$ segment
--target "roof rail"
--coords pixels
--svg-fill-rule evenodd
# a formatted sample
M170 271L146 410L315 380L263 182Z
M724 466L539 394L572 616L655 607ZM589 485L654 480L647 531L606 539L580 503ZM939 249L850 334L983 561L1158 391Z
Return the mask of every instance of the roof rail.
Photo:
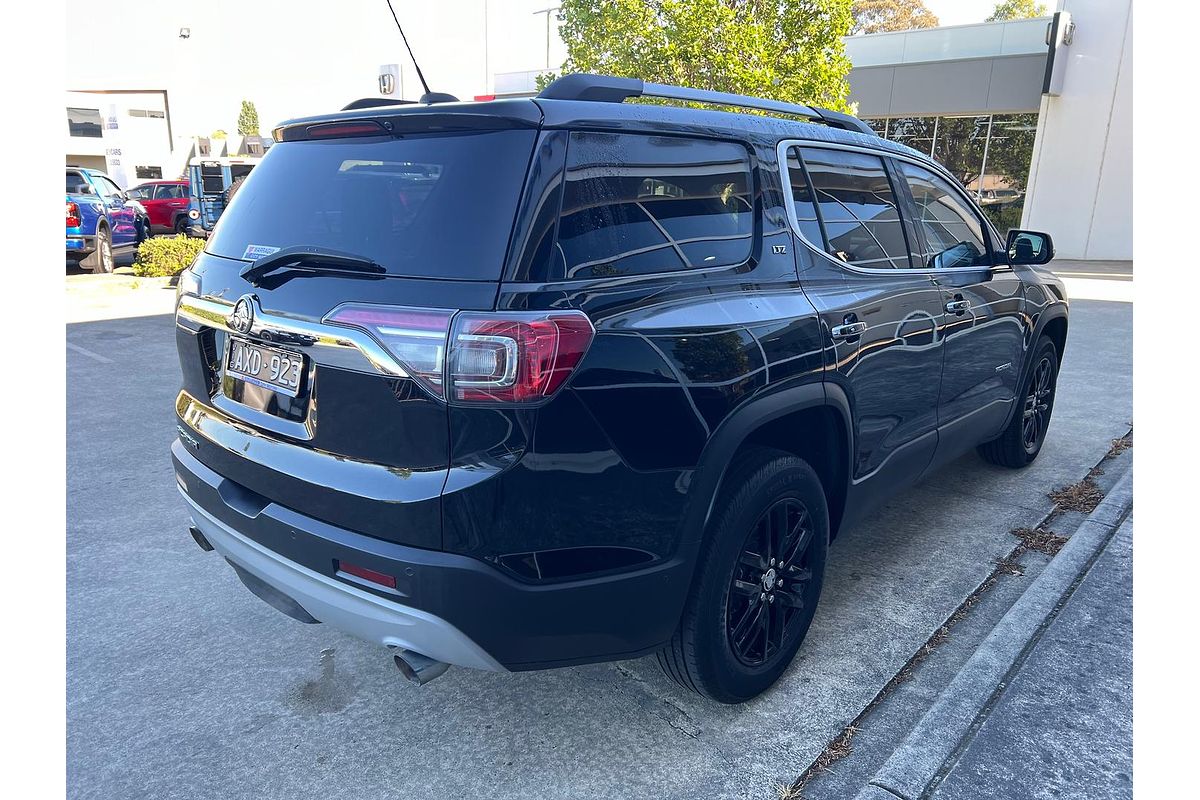
M651 97L738 107L806 117L836 128L874 135L875 131L860 120L850 115L810 106L723 92L645 82L640 79L578 73L562 76L545 87L537 96L546 99L575 100L619 103L630 97Z

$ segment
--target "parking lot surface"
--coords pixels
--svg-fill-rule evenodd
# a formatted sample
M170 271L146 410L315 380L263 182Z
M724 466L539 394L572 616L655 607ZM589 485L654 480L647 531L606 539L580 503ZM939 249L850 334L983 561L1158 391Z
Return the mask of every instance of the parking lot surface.
M119 302L68 327L67 512L67 656L68 794L74 798L454 797L775 797L774 785L791 783L875 695L1014 545L1009 530L1034 523L1051 507L1046 492L1081 479L1129 427L1132 413L1129 282L1073 301L1071 328L1053 421L1041 458L1028 470L1011 473L968 455L902 495L840 538L831 550L824 597L807 640L790 670L775 689L743 706L722 707L685 693L660 674L653 658L536 673L494 674L455 668L425 688L406 685L385 652L324 627L299 625L250 595L216 554L201 552L186 533L188 518L176 488L167 450L175 434L172 406L179 381L170 314L122 316ZM129 308L170 310L165 290L151 300L139 299Z

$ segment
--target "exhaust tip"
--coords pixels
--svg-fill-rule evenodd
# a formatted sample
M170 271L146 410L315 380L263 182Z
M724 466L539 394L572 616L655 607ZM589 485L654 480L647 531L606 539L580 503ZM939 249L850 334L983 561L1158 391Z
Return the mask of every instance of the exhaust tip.
M395 664L400 672L409 682L422 686L439 677L447 671L450 665L409 650L400 650L394 657Z
M190 534L200 548L206 552L211 552L214 548L208 541L200 530L194 526L190 526L188 530Z

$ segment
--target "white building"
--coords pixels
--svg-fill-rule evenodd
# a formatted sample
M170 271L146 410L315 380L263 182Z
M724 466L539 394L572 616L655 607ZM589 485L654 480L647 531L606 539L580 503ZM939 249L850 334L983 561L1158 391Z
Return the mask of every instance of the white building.
M188 139L182 153L172 130L168 96L166 90L90 90L65 92L66 135L65 150L67 164L104 170L124 189L142 180L180 177L191 145Z

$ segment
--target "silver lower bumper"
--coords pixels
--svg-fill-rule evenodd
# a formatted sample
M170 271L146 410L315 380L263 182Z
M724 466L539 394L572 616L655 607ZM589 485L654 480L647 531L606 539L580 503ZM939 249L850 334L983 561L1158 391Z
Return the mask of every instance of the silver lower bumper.
M288 560L256 543L206 512L181 490L181 494L191 508L193 522L216 551L229 560L289 597L316 619L353 636L382 645L404 648L453 665L492 671L504 671L503 667L472 640L450 623L434 615L389 601Z

